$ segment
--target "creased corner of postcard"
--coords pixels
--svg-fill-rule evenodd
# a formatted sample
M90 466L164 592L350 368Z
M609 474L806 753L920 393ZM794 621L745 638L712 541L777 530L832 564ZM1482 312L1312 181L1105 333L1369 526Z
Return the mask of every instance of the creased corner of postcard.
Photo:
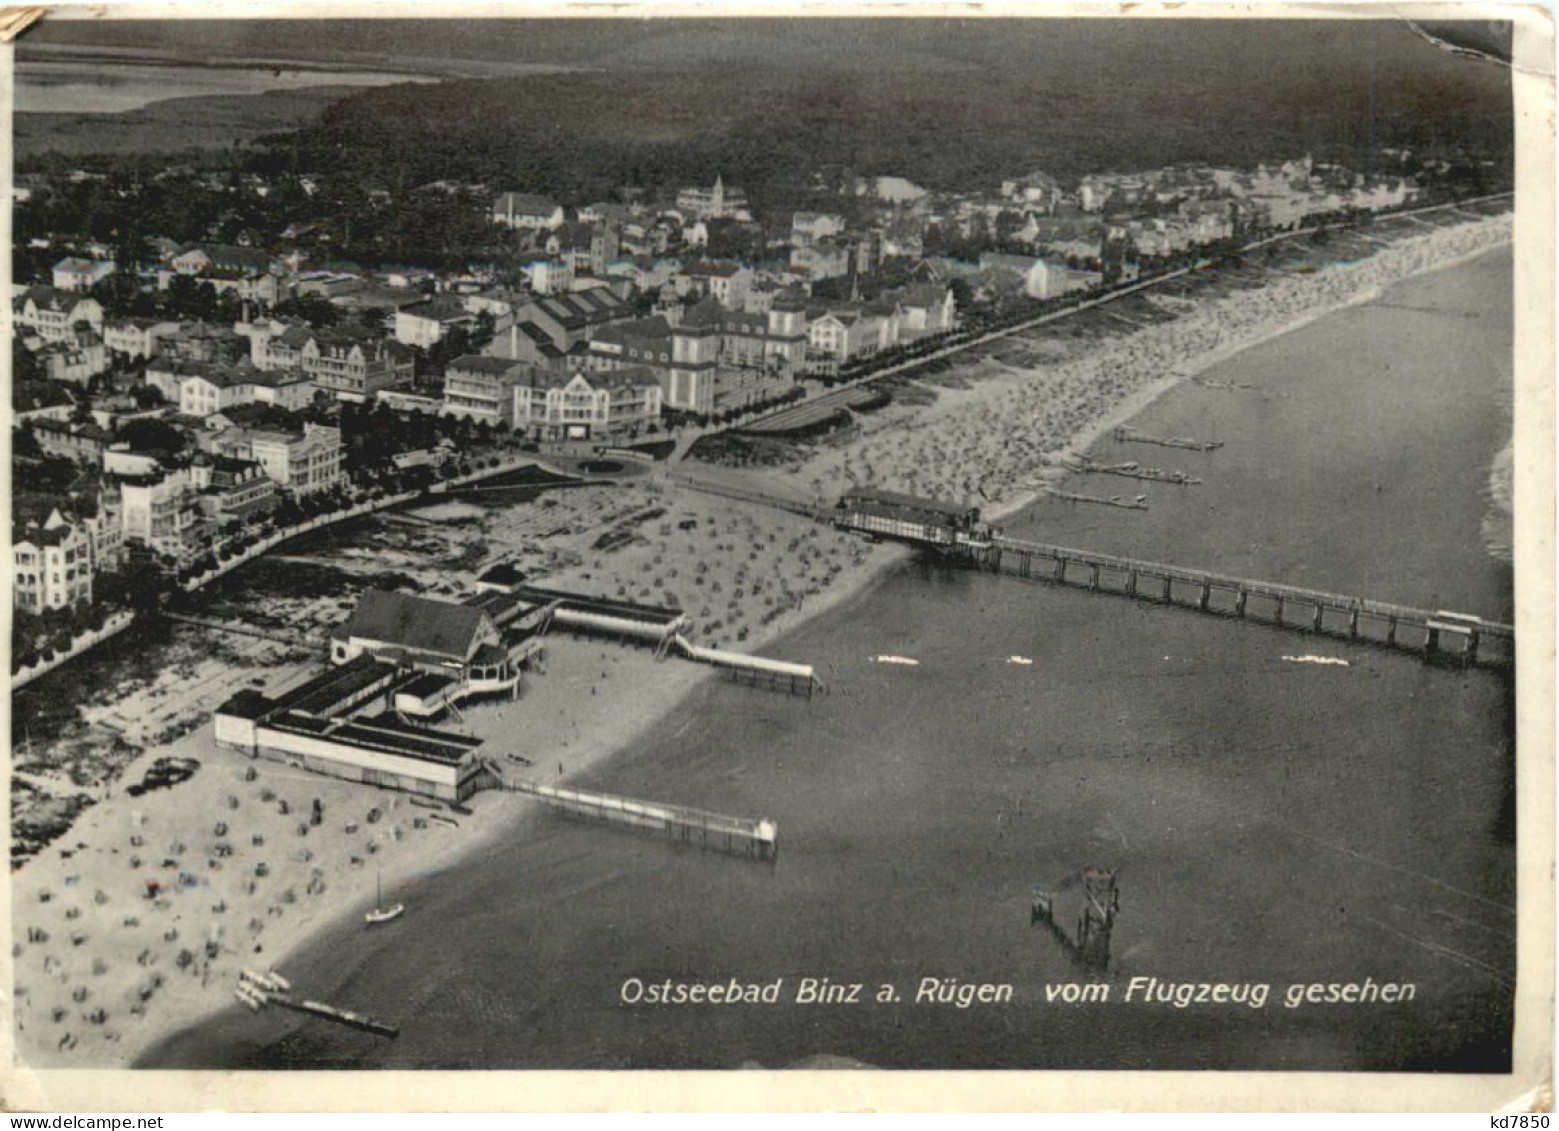
M0 7L0 42L10 43L16 39L29 27L42 18L46 9L41 6Z

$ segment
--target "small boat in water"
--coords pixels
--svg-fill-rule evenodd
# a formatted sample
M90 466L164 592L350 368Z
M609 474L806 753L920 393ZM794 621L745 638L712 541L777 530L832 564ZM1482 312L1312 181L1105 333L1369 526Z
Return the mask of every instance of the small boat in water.
M388 922L397 918L405 911L405 904L398 903L388 908L384 907L382 900L382 876L376 883L376 906L374 910L365 913L365 920L368 925L374 925Z
M878 655L873 658L875 663L884 664L891 664L909 666L919 666L919 661L912 658L893 655Z

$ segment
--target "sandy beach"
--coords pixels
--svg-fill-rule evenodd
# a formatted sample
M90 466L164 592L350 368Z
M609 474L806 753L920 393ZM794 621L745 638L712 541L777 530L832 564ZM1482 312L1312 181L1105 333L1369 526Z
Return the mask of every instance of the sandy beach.
M213 1009L239 1008L231 992L240 970L279 967L325 923L369 909L381 877L387 900L415 901L417 883L499 836L519 838L539 810L516 795L485 792L451 827L405 799L217 749L207 721L167 743L149 722L133 737L145 749L64 837L12 876L18 1061L34 1067L128 1065L147 1047ZM909 554L903 547L875 546L797 516L754 509L650 480L548 493L534 505L510 508L488 497L464 496L389 516L351 545L288 552L289 561L316 562L369 578L394 570L430 593L459 597L474 592L476 575L496 561L511 561L545 584L687 610L701 643L809 662L783 650L789 630L862 592L879 572ZM935 404L886 409L848 446L821 446L784 477L820 496L852 482L974 502L995 519L1022 509L1066 472L1060 462L1216 361L1374 293L1392 281L1456 261L1510 240L1510 218L1503 217L1424 232L1366 258L1199 304L1181 317L1025 368L1009 365L964 386L940 388ZM493 753L531 759L524 772L551 782L580 774L609 757L633 758L633 742L714 673L681 661L655 662L650 653L594 641L550 638L545 673L529 679L519 702L474 706L452 728L486 738ZM157 709L192 722L252 674L201 669L162 688ZM202 766L187 783L131 798L123 790L153 758L197 758ZM273 692L320 669L256 645L252 653ZM126 722L156 717L142 687L93 709ZM351 604L331 597L293 610L319 634Z

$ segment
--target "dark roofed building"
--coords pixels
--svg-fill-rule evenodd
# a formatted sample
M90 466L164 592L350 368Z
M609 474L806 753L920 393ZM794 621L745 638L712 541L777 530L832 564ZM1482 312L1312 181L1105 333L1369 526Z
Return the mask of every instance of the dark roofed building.
M366 652L380 652L391 649L401 650L415 666L461 666L471 661L482 644L497 643L500 636L491 621L479 608L372 588L363 594L350 619L333 633L332 657L342 663Z

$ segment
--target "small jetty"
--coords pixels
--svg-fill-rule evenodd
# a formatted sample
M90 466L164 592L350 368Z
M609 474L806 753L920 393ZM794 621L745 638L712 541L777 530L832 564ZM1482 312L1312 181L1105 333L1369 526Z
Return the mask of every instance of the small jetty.
M1086 503L1110 506L1126 509L1147 511L1148 505L1144 496L1138 496L1134 499L1128 500L1117 496L1105 497L1086 495L1049 488L1046 493L1055 498L1074 503Z
M1114 439L1118 442L1131 442L1151 444L1158 446L1206 452L1215 450L1224 446L1222 441L1193 439L1184 437L1157 437L1123 426L1118 426L1113 431Z
M1113 475L1143 481L1160 482L1178 485L1200 485L1204 480L1178 470L1167 471L1157 468L1144 468L1135 462L1108 464L1097 462L1085 456L1075 456L1066 464L1069 470L1079 473Z
M268 1005L273 1005L392 1039L399 1036L399 1026L358 1013L311 1000L293 1001L290 984L274 972L259 973L244 969L234 995L251 1010L257 1012Z
M725 670L737 681L746 680L754 686L765 686L810 698L816 692L826 692L826 686L817 675L813 666L695 645L679 633L666 640L657 651L656 658L661 659L674 650L693 662L708 664Z
M773 820L741 818L674 805L522 781L504 782L509 791L532 795L563 815L661 832L666 839L771 862L777 858L777 824Z

